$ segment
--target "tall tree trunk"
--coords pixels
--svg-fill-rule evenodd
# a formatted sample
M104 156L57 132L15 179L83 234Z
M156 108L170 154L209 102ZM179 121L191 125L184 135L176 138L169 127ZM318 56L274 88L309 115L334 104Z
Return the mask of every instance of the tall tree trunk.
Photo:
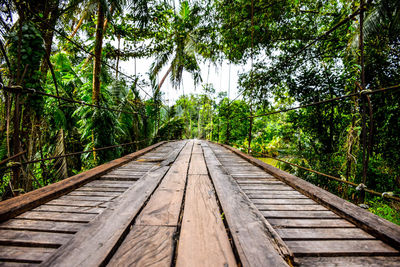
M87 15L87 12L84 12L82 16L79 21L74 30L69 37L69 38L73 38L76 34L80 27L82 26L83 22Z
M172 70L172 64L164 75L162 79L159 83L158 86L157 93L160 91L161 87L165 81L167 77Z
M94 51L95 59L94 57L93 79L93 88L92 95L93 103L97 105L99 104L100 96L100 80L101 62L102 44L104 32L103 31L104 20L105 18L104 9L101 3L99 3L98 6L98 14L96 30L95 53Z
M120 50L120 43L121 37L119 34L117 35L118 43L117 55L116 68L116 79L118 79L119 69L118 71L119 66ZM136 73L135 74L136 76Z

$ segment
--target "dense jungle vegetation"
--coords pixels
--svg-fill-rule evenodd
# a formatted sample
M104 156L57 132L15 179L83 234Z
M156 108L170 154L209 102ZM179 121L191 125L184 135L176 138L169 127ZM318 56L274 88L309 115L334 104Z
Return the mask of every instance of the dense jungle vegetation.
M0 193L4 199L53 183L161 140L188 138L201 138L230 144L247 152L250 136L252 153L258 157L272 156L358 184L363 183L370 189L393 196L400 195L400 96L397 88L372 94L358 94L340 100L269 115L263 114L321 101L349 94L396 86L400 84L400 2L392 0L367 0L361 12L363 19L361 28L360 1L330 0L193 0L189 1L151 0L128 1L124 0L1 0L0 17L0 83L0 161L20 153L20 157L11 159L0 166ZM371 211L400 225L400 203L384 197L363 193L350 186L284 163L277 166L357 204L366 203ZM218 66L224 60L237 65L251 64L251 70L240 74L239 97L230 99L201 76L200 62ZM182 86L183 72L190 73L200 93L183 95L172 106L163 102L163 84L169 78L175 87ZM147 76L129 75L119 71L121 62L144 58L153 62ZM91 150L95 152L62 157L66 154ZM96 149L120 144L128 144L105 150ZM56 159L25 163L51 157ZM143 94L144 89L152 94Z

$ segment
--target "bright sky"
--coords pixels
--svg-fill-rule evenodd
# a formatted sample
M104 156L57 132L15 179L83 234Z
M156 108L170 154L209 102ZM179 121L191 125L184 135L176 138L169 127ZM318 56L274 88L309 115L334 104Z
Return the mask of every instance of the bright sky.
M216 95L220 92L229 92L229 97L232 99L238 95L238 79L240 73L247 72L250 68L250 63L243 66L229 64L225 60L221 66L220 64L216 66L212 63L210 66L209 76L208 73L208 63L204 63L200 65L203 84L207 82L207 75L208 77L208 83L212 84L216 91ZM161 89L164 94L163 100L169 104L173 104L183 93L187 95L192 93L197 94L203 93L201 84L197 85L197 88L195 88L192 77L189 73L184 72L183 77L183 82L180 89L173 88L168 76ZM136 59L137 75L142 74L142 77L148 78L147 72L148 73L153 60L151 58L147 59ZM135 75L134 60L132 59L126 62L121 62L121 71L129 75ZM159 79L161 79L169 67L167 64L162 70ZM151 95L151 87L145 88L145 90ZM145 96L145 92L140 95Z

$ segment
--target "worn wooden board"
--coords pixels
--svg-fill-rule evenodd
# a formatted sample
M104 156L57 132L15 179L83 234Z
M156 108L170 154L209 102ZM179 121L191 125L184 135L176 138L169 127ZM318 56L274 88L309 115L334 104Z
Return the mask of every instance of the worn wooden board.
M212 184L208 175L200 175L190 174L190 169L197 170L193 173L207 173L205 162L200 149L200 153L193 154L190 164L183 217L180 235L179 242L176 266L180 267L193 266L237 266L237 265L221 216ZM198 145L195 145L196 148L202 148ZM196 157L194 155L200 155Z
M97 214L85 213L78 213L60 212L38 211L28 211L16 217L16 218L20 219L41 220L50 221L71 222L78 222L85 223L89 222L97 216Z
M135 226L129 233L124 241L115 253L107 265L108 266L151 266L170 267L173 254L174 234L177 228L168 226Z
M176 160L155 192L146 206L135 221L135 225L165 225L176 226L178 221L184 192L191 153L193 145L193 142L189 142L183 149Z
M357 228L314 228L310 229L300 228L280 228L276 230L283 240L287 241L288 240L327 240L325 239L334 240L358 240L369 239L371 240L376 239L361 229Z
M226 219L228 224L241 262L243 266L288 266L283 257L291 257L291 253L281 239L246 196L232 177L230 177L222 167L219 161L206 143L204 143L203 150L208 170L214 185ZM281 254L277 253L279 249Z
M50 205L44 204L32 210L33 211L41 211L60 212L65 213L65 212L70 213L74 213L93 214L98 214L104 211L104 208L98 207L84 207L68 206L64 206Z
M29 230L49 232L70 233L75 233L81 229L87 223L67 222L46 221L19 219L11 219L7 221L0 224L0 229L21 230Z
M0 202L0 222L14 217L24 212L67 193L97 178L109 171L122 165L144 154L165 143L164 141L120 158L109 162L84 172L61 181L11 199Z
M267 218L283 218L302 219L315 218L322 219L327 218L325 219L332 218L340 218L338 215L328 210L329 211L267 211L263 210L264 211L261 211L262 215L266 217Z
M355 225L350 223L347 221L343 219L288 219L282 219L268 218L267 220L276 228L288 228L292 227L297 228L312 228L316 227L323 228L327 228L348 227L355 227Z
M92 187L83 186L73 191L74 192L85 192L89 191L98 192L112 192L121 193L125 192L127 188L121 188L103 187L96 187L92 186Z
M385 255L390 256L398 256L399 252L395 249L379 240L323 240L319 241L285 241L296 256L333 256L337 257L342 256L381 256Z
M85 201L71 200L59 199L55 199L51 201L46 203L46 205L65 206L85 207L99 207L106 203L110 203L109 202L99 201Z
M105 196L81 196L71 195L67 194L69 195L65 195L58 198L60 200L67 200L84 201L88 201L88 202L92 201L97 202L102 202L111 201L116 198L115 197Z
M80 231L65 245L54 254L43 264L49 266L96 266L100 265L106 261L123 234L127 231L134 218L156 187L169 168L170 167L160 167L150 172L136 183L135 186L129 189L124 193L107 209L93 220L84 228Z
M381 256L369 257L360 257L354 256L356 257L301 257L297 259L300 266L305 267L326 266L330 267L331 266L341 266L362 267L368 266L371 267L400 267L400 257L385 257Z
M95 180L85 185L84 187L102 187L113 188L121 190L125 190L134 185L136 183L133 181L109 181ZM83 188L82 186L81 188Z
M293 188L290 187L286 185L277 185L273 184L269 185L253 185L251 184L247 185L245 184L240 186L243 189L251 189L267 191L285 191L289 190L290 191L294 191Z
M284 205L286 204L278 205L272 205L256 204L256 206L260 211L264 210L265 211L271 210L272 211L276 210L277 211L281 210L282 211L325 211L328 209L320 205Z
M251 199L309 199L305 196L300 194L282 194L282 195L271 193L247 193L246 191L247 196Z
M304 196L304 195L294 190L290 191L285 191L287 190L281 191L268 191L253 189L245 189L243 190L245 193L256 194L275 195L277 197L284 197L288 195L297 196Z
M254 204L271 204L269 205L278 204L276 205L285 204L300 204L305 205L310 204L308 205L313 205L317 204L316 202L310 199L254 199L252 200Z
M36 263L36 264L40 263L51 255L56 250L53 248L31 247L26 247L4 246L0 246L0 261L4 261L13 262L11 261L17 262L21 264L22 262L29 263ZM7 264L2 264L7 267L9 264L8 262Z
M89 191L75 190L71 192L67 195L74 196L93 196L110 197L118 197L123 192L109 192Z
M54 233L42 232L19 230L0 230L0 245L30 246L36 246L53 248L57 248L66 243L72 238L73 234L61 233Z
M333 194L297 177L263 162L227 145L221 145L223 146L249 162L257 166L311 198L339 214L359 227L367 231L374 236L387 242L396 248L400 250L400 226L396 225L357 206Z

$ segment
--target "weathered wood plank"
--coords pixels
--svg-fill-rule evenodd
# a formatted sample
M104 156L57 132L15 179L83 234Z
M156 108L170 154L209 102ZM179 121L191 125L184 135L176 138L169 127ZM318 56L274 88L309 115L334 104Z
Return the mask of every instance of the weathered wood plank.
M298 228L312 228L317 227L322 228L326 228L349 227L355 227L355 225L350 223L347 221L343 219L280 219L268 218L270 219L266 219L276 228L291 228L289 227Z
M339 214L345 218L376 237L385 241L397 248L400 249L400 227L353 204L304 180L265 163L242 152L226 145L221 145L223 146L249 162L261 168L272 175L291 186L302 193Z
M116 168L144 154L165 143L164 141L120 158L109 162L84 172L45 187L33 191L11 199L0 202L0 221L4 221L20 214L24 212L67 193L93 180L114 168Z
M296 256L320 256L318 257L327 256L333 256L337 257L342 256L381 256L385 255L390 256L398 256L400 252L395 249L379 240L322 240L320 241L286 241L286 242Z
M66 213L64 212L71 213L79 213L94 214L98 214L104 211L104 208L98 207L87 207L67 206L63 206L51 205L43 204L36 208L31 211L42 211L55 212L59 212Z
M256 185L248 184L250 185L243 184L245 185L241 185L241 188L250 190L251 189L267 191L293 191L295 190L291 187L286 185L273 185L275 184L267 185Z
M16 218L20 219L41 220L50 221L71 222L78 222L85 223L89 222L97 216L97 214L89 214L75 213L59 212L37 211L28 211L16 217Z
M279 197L280 196L284 197L287 195L293 195L300 196L304 196L304 195L294 190L289 191L283 190L285 191L268 191L253 189L244 189L243 191L246 193L250 193L255 194L253 193L259 194L274 195Z
M329 211L267 211L263 210L264 211L261 211L262 215L266 217L267 218L286 218L301 219L316 218L320 219L329 218L340 218L338 215L328 210Z
M100 177L99 176L99 180L106 181L136 181L142 177L131 176L127 176L111 175L104 175Z
M267 210L274 211L280 211L278 210L285 211L325 211L328 209L320 205L284 205L286 204L278 205L272 205L256 204L256 206L261 212L262 210L269 211Z
M19 230L0 230L0 245L5 245L28 246L39 246L44 247L57 248L67 242L72 238L73 234L59 233L54 233L42 232Z
M110 261L110 265L116 266L119 265L125 266L130 265L140 266L147 265L170 266L173 259L173 233L176 231L179 218L181 205L183 198L183 193L186 182L186 176L188 171L193 142L188 142L179 155L174 162L161 183L144 208L136 219L135 224Z
M245 192L250 199L309 199L305 196L300 194L284 194L280 195L276 194L258 193L249 193Z
M229 176L223 168L221 164L207 144L204 143L203 150L208 170L213 181L216 191L227 221L230 228L236 248L243 266L288 266L283 257L291 257L291 253L281 239L242 191L233 178ZM281 254L278 253L278 248Z
M170 169L152 197L138 217L135 222L136 225L165 225L176 226L178 221L185 187L190 158L191 158L191 151L193 146L193 142L189 142L184 148Z
M116 188L124 191L136 183L133 181L109 181L95 180L85 185L84 187L99 187ZM81 188L83 188L82 186Z
M207 169L205 164L204 159L202 162L202 157L204 156L200 153L192 153L192 161L199 162L196 164L190 164L189 171L189 175L196 175L194 174L201 175L208 175ZM196 147L196 146L197 145L193 146Z
M87 186L83 186L73 191L74 192L85 192L89 191L100 192L112 192L121 193L125 192L127 188L123 187L123 188L103 187L96 187L92 186L88 187Z
M221 215L216 201L216 197L210 180L208 175L191 175L190 170L192 166L196 166L195 173L207 173L205 162L202 153L198 153L199 157L192 156L189 172L182 225L180 234L177 258L176 266L235 266L237 265L224 225L221 219ZM200 147L196 144L194 147Z
M327 266L341 266L362 267L368 266L373 267L400 267L400 257L382 257L376 256L374 257L301 257L297 259L300 266L304 267Z
M283 240L287 241L288 240L327 240L325 239L334 240L349 240L356 239L354 240L369 239L371 240L376 239L361 229L357 228L315 228L311 229L299 228L278 228L276 230Z
M159 167L148 173L133 186L120 196L116 201L112 203L110 208L106 210L89 223L87 227L78 232L70 242L61 248L46 261L43 265L62 266L97 266L105 263L121 237L127 230L138 212L157 186L169 167Z
M71 192L67 195L74 196L92 196L109 197L117 197L121 195L121 192L106 192L92 191L88 191L76 190Z
M276 204L280 205L281 204L300 204L305 205L310 204L308 205L313 205L317 204L316 202L310 199L254 199L252 200L254 204L269 204L271 205Z
M105 204L109 202L97 201L85 201L71 200L59 199L55 199L51 201L46 203L46 205L65 206L85 207L99 207Z
M32 247L26 247L6 246L0 246L0 261L15 261L21 263L21 262L30 263L40 263L51 255L55 250L54 248ZM4 264L5 266L9 264Z
M173 250L175 227L165 226L135 226L118 249L107 265L108 266L160 266L171 267L171 259L173 256ZM139 253L145 251L147 253Z
M68 222L44 221L35 220L17 219L11 219L1 224L0 225L0 229L19 230L27 230L42 231L49 232L70 233L75 233L81 229L86 223Z
M68 200L85 201L89 201L100 202L111 201L116 198L115 197L105 196L81 196L71 195L67 194L69 195L65 195L58 198L60 200Z

